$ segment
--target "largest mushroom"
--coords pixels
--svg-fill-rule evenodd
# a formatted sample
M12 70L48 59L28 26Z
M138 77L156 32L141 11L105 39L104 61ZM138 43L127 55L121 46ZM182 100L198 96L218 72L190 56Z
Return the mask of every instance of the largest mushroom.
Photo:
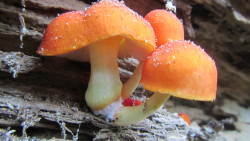
M118 69L117 58L118 56L127 57L133 57L143 61L155 48L155 36L152 28L148 22L121 3L114 0L103 0L93 5L85 11L78 11L70 12L60 15L49 24L44 34L42 42L38 50L38 53L45 56L62 56L74 60L86 61L90 59L91 67L91 76L85 96L87 104L96 114L100 114L107 118L122 104L121 91L130 91L134 89L134 87L130 88L130 83L135 83L130 81L125 84L125 88L122 89L123 84L120 80ZM139 81L135 75L131 80L134 81ZM131 94L125 94L127 98Z

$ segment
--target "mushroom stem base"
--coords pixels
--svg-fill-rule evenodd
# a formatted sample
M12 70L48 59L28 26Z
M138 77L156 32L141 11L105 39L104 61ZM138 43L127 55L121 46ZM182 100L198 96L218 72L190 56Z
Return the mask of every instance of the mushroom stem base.
M132 107L123 107L117 110L116 114L115 115L115 120L114 124L120 126L132 124L136 123L146 118L154 113L168 100L171 95L170 94L166 94L156 93L148 99L145 104L142 104L138 106Z

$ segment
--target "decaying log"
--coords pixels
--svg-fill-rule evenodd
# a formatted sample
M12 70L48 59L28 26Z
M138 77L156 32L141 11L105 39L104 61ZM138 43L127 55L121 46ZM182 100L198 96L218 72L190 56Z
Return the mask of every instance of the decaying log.
M62 137L66 139L66 134L72 139L77 136L81 141L84 138L93 138L96 140L119 139L124 140L129 139L133 140L140 139L151 140L156 138L161 139L167 139L186 140L187 138L188 128L185 122L179 118L177 114L168 113L166 110L162 110L148 119L136 125L123 127L114 127L108 124L100 118L94 116L84 103L84 93L88 81L89 73L89 64L75 63L69 61L61 58L47 58L44 60L40 60L36 57L32 57L24 55L17 60L29 60L30 63L28 67L23 64L19 65L24 61L15 61L19 66L15 73L16 78L9 74L4 73L0 73L1 78L0 83L0 113L1 117L0 124L3 127L22 127L23 137L27 132L29 136L29 128L36 128L42 130L48 130L45 132L50 132L54 130L62 131ZM32 66L39 66L28 73L22 74L17 74L25 72L25 68L32 68ZM126 79L130 74L123 73L122 78ZM8 66L8 61L4 61L1 66ZM6 53L0 53L0 58L1 56L6 56ZM11 61L12 70L16 68ZM37 65L38 62L43 65ZM13 52L8 55L13 55ZM7 60L12 60L8 58Z
M0 128L6 129L0 131L0 140L9 138L13 140L30 139L50 139L54 137L63 139L78 140L157 140L199 140L218 139L217 131L221 130L222 124L215 121L209 122L198 130L191 129L176 114L167 112L164 108L159 111L147 119L138 124L124 127L112 127L100 118L93 115L86 105L84 99L84 94L88 81L90 68L88 63L82 63L72 62L61 58L51 57L41 58L35 52L41 41L42 34L49 22L59 14L73 10L85 10L91 3L86 4L82 1L92 1L90 0L1 0L0 5L0 107ZM209 103L207 104L190 102L189 104L197 107L206 105L205 113L212 115L222 116L222 113L210 111L215 107L214 104L220 104L220 100L226 97L235 100L240 104L248 108L250 101L250 75L250 57L249 41L250 35L250 22L247 7L250 7L247 3L243 6L239 6L238 3L244 3L243 0L216 1L198 0L177 0L174 2L177 6L177 14L184 22L186 33L186 39L190 39L199 44L214 58L218 68L219 74L219 81L218 98L213 104ZM151 10L165 7L165 0L124 0L127 5L143 16ZM132 60L119 60L120 71L123 81L126 81L136 66L136 62ZM147 92L139 88L135 93L139 94L143 93L147 95ZM177 104L183 102L173 99Z

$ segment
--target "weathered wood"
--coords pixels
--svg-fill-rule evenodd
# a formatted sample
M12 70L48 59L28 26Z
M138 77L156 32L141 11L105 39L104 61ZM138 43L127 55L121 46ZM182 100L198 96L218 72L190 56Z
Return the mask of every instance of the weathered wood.
M146 120L133 126L115 127L107 124L104 120L93 115L84 102L84 92L88 83L89 71L89 64L79 63L74 63L62 58L51 57L38 62L42 64L28 73L22 75L22 71L18 75L18 70L16 72L16 78L9 74L1 72L0 75L0 117L0 127L13 127L12 128L22 127L24 137L28 135L36 134L29 130L29 128L38 130L57 131L50 136L60 137L60 130L62 133L62 138L67 138L72 139L76 134L80 141L85 138L99 140L115 139L126 140L130 139L135 140L140 139L151 140L155 138L162 139L168 139L186 140L187 136L188 128L185 122L179 118L177 114L168 113L164 110L150 117L150 120ZM35 60L33 65L37 66L37 57L21 56L26 59ZM121 78L125 81L131 73L126 74L126 71L123 71ZM8 66L8 61L4 61L2 66ZM23 64L18 66L24 67L19 69L19 70L23 70L26 68ZM120 60L120 65L124 64L124 61ZM13 69L15 69L14 64L12 64ZM3 56L7 56L5 52Z
M142 122L137 125L121 128L112 127L108 125L101 119L93 115L84 102L84 94L89 77L89 64L72 62L59 58L54 57L40 58L35 52L41 41L41 38L45 28L54 17L64 12L74 10L84 10L90 5L78 0L2 0L0 3L0 48L1 52L0 59L0 127L10 127L17 130L17 135L25 134L21 129L26 129L28 136L33 136L43 138L37 131L42 131L49 135L48 138L53 136L60 137L65 137L64 131L68 134L67 138L73 139L71 133L65 128L64 123L76 135L80 123L79 140L90 140L94 139L99 140L115 139L127 140L142 139L146 140L161 139L166 140L178 134L181 137L175 139L184 140L193 136L186 133L188 129L176 115L163 111ZM208 104L191 102L185 102L194 107L208 107L204 110L210 115L222 116L223 113L211 111L215 104L220 104L220 100L226 97L232 99L236 100L242 105L249 107L250 99L249 95L250 91L250 63L250 48L250 22L248 12L249 4L241 0L220 1L194 0L190 1L186 0L179 0L174 2L177 6L177 14L184 22L186 33L186 39L191 39L202 46L215 60L218 67L219 75L219 82L218 97L216 101ZM164 0L124 0L127 5L143 16L151 10L165 7ZM120 62L120 67L126 68L121 70L123 77L123 81L127 81L127 76L131 75L135 65L130 65ZM169 130L165 133L158 133L159 128ZM202 132L204 140L211 138L211 134L207 133L207 138ZM174 99L175 103L183 104L183 102L178 100ZM163 115L172 120L162 120ZM238 3L245 3L244 6L239 6ZM142 93L141 88L135 92ZM175 124L167 125L175 120ZM182 132L176 134L176 129ZM199 135L195 130L195 136ZM155 118L161 119L156 122ZM16 51L13 53L8 53L11 51ZM12 77L17 75L17 79Z
M0 34L0 39L1 45L0 49L3 51L21 51L26 54L33 55L37 54L35 52L40 43L42 35L44 30L47 26L52 20L54 18L59 14L69 11L76 10L83 10L89 6L82 2L75 0L67 0L59 1L47 0L43 1L29 0L5 0L0 2L0 9L1 13L0 18L0 27L1 25ZM20 39L20 35L22 35L24 39Z

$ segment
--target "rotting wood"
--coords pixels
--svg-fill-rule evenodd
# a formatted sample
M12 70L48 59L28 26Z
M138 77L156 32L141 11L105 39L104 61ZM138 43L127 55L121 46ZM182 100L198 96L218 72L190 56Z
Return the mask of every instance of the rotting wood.
M87 64L77 63L75 64L65 59L55 58L52 57L41 61L41 66L32 70L17 72L17 78L13 78L12 75L5 73L0 73L1 80L0 81L0 114L1 118L0 123L2 127L22 127L23 139L33 132L28 130L30 128L45 129L49 131L57 130L62 132L62 138L66 139L68 138L73 139L77 133L78 139L87 138L94 138L95 140L118 139L124 140L131 139L145 139L145 140L174 138L178 140L186 140L187 136L188 128L185 122L179 118L177 114L168 113L164 110L161 111L142 122L132 126L118 127L113 127L91 113L84 103L84 93L88 80L89 75L88 68L86 73L83 71L90 66ZM124 71L122 78L126 79L132 73L126 74ZM36 57L32 57L26 56L26 59L37 59ZM78 78L78 76L88 77L84 79ZM24 68L29 68L22 65L18 65ZM58 59L60 59L61 64L58 64ZM85 69L79 67L85 65ZM28 74L27 71L31 71Z
M153 134L154 132L150 130L145 131L141 125L128 127L124 129L110 127L102 120L97 117L93 116L84 103L84 92L88 81L89 71L89 64L76 63L53 57L49 57L45 59L38 59L39 65L32 71L25 74L18 74L16 79L12 78L13 74L5 73L10 71L8 65L3 67L3 62L1 62L1 69L6 72L0 72L0 95L2 103L0 107L1 127L9 127L16 128L17 136L22 133L21 124L30 120L35 126L27 128L27 134L36 137L40 136L34 132L40 131L47 133L52 131L52 135L60 138L65 137L65 124L76 135L79 124L83 121L83 117L88 117L85 122L81 124L79 132L79 139L94 139L99 140L112 139L134 139L150 137L149 139L161 138L160 134ZM193 25L196 37L192 40L204 47L207 52L214 57L219 69L219 83L218 100L214 102L218 104L220 99L227 97L237 100L242 105L249 106L249 67L249 49L248 51L250 33L249 28L249 20L238 17L236 13L240 11L246 11L247 6L235 7L229 3L239 2L238 0L220 1L194 0L192 2L185 0L180 0L192 8L191 13L182 9L181 7L177 7L177 13L182 11L180 18L185 19L185 15L191 14L191 19L189 24ZM4 0L0 2L0 49L3 55L10 51L20 51L28 55L33 55L37 57L35 50L39 46L43 32L49 22L60 13L73 10L83 10L90 5L77 0L48 0L44 1L28 0ZM153 1L149 0L145 1L141 0L136 1L130 0L125 0L125 3L134 10L143 15L152 9L160 8L164 8L164 3L157 0ZM195 131L193 135L201 140L206 140L211 138L211 136L206 137L202 131L198 133ZM132 74L133 65L129 67L125 65L125 69L121 69L124 74ZM73 139L71 133L66 131L68 138ZM5 133L12 134L12 129L5 131ZM31 119L26 117L31 115L37 118ZM19 41L22 34L23 42ZM33 106L40 103L39 107ZM218 118L222 113L217 113ZM207 104L209 108L213 104ZM190 37L186 35L186 40ZM30 59L34 57L26 56ZM124 66L121 62L120 66ZM195 102L191 104L197 105ZM169 113L170 117L173 114ZM145 122L140 123L145 125ZM48 130L46 132L42 129ZM212 135L208 133L205 135ZM209 114L215 114L210 112Z

